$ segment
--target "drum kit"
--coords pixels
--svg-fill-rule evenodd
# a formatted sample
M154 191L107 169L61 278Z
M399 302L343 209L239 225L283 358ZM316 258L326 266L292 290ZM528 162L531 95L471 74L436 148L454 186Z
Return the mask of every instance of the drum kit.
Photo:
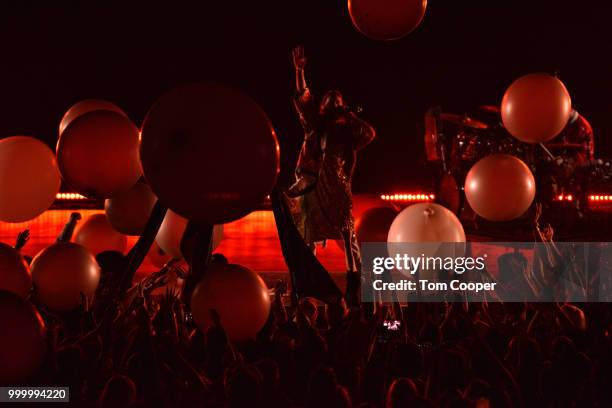
M449 149L451 161L461 166L468 165L469 167L480 159L490 154L501 153L514 155L526 161L531 160L526 154L532 150L530 146L518 141L509 134L500 123L499 108L491 105L484 105L479 108L484 112L495 114L494 119L487 122L471 118L466 115L461 115L446 113L441 113L439 118L442 124L442 129L450 129L452 137L446 139L449 145L445 148Z
M488 116L486 120L477 119L464 115L431 110L426 118L426 126L434 121L435 137L438 154L429 156L434 157L439 160L432 160L441 166L441 173L437 180L436 195L440 203L459 215L465 204L463 192L463 182L469 170L477 161L490 154L501 153L511 154L526 160L526 147L508 134L500 123L500 111L498 107L490 105L483 105L479 110ZM432 134L432 129L427 129L425 134Z
M552 201L552 196L562 190L569 190L570 185L585 184L576 178L583 172L577 171L578 166L573 157L585 148L582 144L552 143L541 145L533 145L520 142L509 134L501 122L500 107L492 105L481 105L478 110L477 119L469 116L432 110L428 112L429 120L426 116L426 125L435 120L435 142L437 146L436 163L441 172L437 178L436 195L439 202L460 216L465 211L470 212L463 193L463 183L470 168L479 160L489 155L499 153L508 154L518 157L528 165L536 176L537 182L545 187L540 190L545 196L539 199L543 201ZM431 138L432 129L426 129L426 138Z

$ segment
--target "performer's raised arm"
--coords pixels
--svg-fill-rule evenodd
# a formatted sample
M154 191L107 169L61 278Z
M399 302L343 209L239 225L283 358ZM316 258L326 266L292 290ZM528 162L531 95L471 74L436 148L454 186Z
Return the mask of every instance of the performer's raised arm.
M296 91L299 96L305 93L308 89L305 77L305 71L306 59L304 55L304 49L301 45L293 49L292 54L293 64L295 69L296 83Z

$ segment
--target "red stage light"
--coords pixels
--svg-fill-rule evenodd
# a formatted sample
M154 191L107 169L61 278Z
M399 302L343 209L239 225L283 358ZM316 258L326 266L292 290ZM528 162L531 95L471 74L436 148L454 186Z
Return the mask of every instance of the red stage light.
M574 200L574 196L571 194L566 194L568 195L563 194L559 194L553 198L553 201L560 202L567 201L571 202Z
M589 194L587 198L588 198L588 208L594 211L605 212L612 212L612 194Z
M588 198L589 201L612 201L612 195L589 195Z
M383 194L379 197L385 201L415 202L427 202L435 200L435 194L416 192L418 193L403 193L387 194Z
M57 193L56 195L56 199L59 200L84 200L88 198L78 193Z

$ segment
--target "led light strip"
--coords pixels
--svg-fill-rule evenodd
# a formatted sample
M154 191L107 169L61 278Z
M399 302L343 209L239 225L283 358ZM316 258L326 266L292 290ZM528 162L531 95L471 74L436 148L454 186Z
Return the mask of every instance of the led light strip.
M379 197L385 201L431 201L435 199L435 195L433 194L415 193L404 193L400 194L384 194Z
M56 199L61 200L84 200L88 198L84 196L77 193L57 193L56 195Z
M612 195L605 195L593 194L588 196L588 200L594 202L608 202L612 201Z

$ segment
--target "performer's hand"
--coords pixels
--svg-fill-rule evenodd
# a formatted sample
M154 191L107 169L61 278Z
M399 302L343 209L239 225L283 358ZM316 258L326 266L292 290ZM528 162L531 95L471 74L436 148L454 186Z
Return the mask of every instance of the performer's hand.
M299 47L295 47L292 51L292 56L294 67L297 69L303 69L306 64L306 59L304 53L304 48L301 46L297 46Z
M541 217L542 211L542 207L541 203L536 203L534 209L534 216L533 221L535 226L538 227L539 225L539 221Z
M545 242L551 242L553 241L554 231L551 225L549 224L547 224L541 233L542 237Z

